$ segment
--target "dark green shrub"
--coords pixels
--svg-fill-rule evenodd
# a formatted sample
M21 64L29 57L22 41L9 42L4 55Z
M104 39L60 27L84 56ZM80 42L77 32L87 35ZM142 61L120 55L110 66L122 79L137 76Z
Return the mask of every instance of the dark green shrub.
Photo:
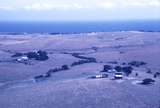
M147 78L143 80L141 84L146 85L151 84L155 82L156 81L150 78Z

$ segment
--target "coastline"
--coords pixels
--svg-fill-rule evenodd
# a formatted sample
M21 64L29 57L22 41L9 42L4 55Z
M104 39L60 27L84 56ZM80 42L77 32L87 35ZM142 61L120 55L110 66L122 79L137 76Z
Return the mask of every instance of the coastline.
M6 35L10 36L8 35L16 36L20 35L20 36L24 35L22 36L32 35L36 35L34 36L39 35L52 35L50 36L54 35L52 36L57 35L76 35L85 34L83 35L88 34L88 35L91 34L108 33L159 33L160 31L150 31L140 30L138 31L116 31L102 32L80 32L82 33L75 32L61 33L62 32L56 33L51 33L53 32L49 33L45 32L43 33L37 32L33 33L21 32L23 33L15 32L0 32L0 36L3 35L8 36Z

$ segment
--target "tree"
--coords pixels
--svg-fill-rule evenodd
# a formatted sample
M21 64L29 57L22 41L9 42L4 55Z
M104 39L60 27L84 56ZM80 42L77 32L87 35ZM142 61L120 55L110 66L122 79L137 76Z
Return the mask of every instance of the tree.
M122 71L122 67L121 66L117 66L114 68L117 72L121 72Z
M104 65L103 71L106 72L107 72L113 68L112 66L108 65Z

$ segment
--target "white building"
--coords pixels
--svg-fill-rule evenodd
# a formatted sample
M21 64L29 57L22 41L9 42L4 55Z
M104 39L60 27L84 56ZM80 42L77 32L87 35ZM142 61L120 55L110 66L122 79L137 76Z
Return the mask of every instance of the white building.
M17 59L17 61L21 62L22 61L28 61L30 59L26 56L22 56L22 57Z

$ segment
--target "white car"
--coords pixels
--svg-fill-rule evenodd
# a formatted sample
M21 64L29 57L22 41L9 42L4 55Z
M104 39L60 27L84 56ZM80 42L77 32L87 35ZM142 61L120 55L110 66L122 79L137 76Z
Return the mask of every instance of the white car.
M123 73L121 72L116 72L114 76L115 79L122 79L123 77Z

